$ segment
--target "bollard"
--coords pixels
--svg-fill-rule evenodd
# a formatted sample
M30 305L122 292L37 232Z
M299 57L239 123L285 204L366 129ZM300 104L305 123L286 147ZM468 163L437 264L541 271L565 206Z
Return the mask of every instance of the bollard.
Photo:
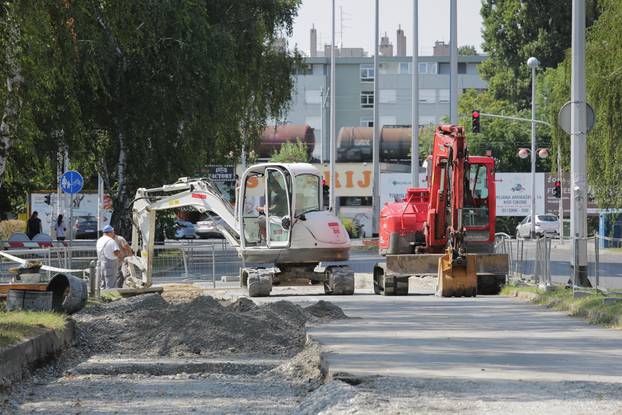
M595 280L596 290L598 290L599 286L599 236L597 232L596 231L594 236L595 246Z
M96 296L96 261L92 260L94 261L90 261L89 268L89 294L92 298Z
M95 286L96 284L95 290L96 294L95 296L98 300L101 296L101 287L100 274L98 271L98 270L96 265L95 278Z

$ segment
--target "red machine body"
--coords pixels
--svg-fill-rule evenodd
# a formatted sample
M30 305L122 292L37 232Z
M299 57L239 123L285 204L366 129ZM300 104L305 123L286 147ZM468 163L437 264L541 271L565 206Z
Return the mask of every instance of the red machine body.
M387 204L381 209L379 236L379 246L381 254L430 253L442 253L450 241L456 250L468 246L469 252L492 252L494 246L496 198L494 176L494 159L490 157L469 156L463 127L450 125L441 125L436 128L433 150L427 161L427 188L409 188L403 201Z

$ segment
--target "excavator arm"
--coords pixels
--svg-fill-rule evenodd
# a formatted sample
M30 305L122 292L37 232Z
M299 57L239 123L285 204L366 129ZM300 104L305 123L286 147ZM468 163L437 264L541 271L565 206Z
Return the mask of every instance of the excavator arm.
M238 247L240 239L239 225L233 207L229 204L215 185L206 179L193 179L181 178L175 184L149 189L141 188L137 190L132 209L133 228L132 233L132 246L135 252L140 252L145 268L143 282L147 287L152 285L153 257L155 241L155 224L157 211L187 207L191 207L200 212L212 212L223 220L227 226L223 226L216 222L219 229L232 246Z
M465 230L463 219L465 188L468 189L468 156L463 127L448 125L440 125L436 135L438 142L433 151L441 153L435 159L446 158L447 176L447 191L449 195L449 201L444 211L440 205L437 214L450 218L447 228L447 247L444 255L439 259L438 268L438 280L437 293L442 296L475 296L477 291L476 257L467 255L465 244Z

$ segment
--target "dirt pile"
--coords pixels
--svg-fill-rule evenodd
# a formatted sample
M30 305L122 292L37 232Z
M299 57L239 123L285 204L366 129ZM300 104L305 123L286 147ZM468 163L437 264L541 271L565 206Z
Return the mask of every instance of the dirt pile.
M316 303L305 308L306 312L319 319L326 320L344 319L348 318L342 310L342 309L333 303L321 300Z
M122 300L89 308L75 316L78 323L80 348L91 353L112 353L153 356L224 356L234 354L258 356L273 355L290 357L302 350L305 343L305 324L309 321L322 321L338 318L347 318L338 307L323 300L305 309L288 301L279 301L259 306L245 297L225 306L211 296L201 296L190 301L169 303L156 293Z

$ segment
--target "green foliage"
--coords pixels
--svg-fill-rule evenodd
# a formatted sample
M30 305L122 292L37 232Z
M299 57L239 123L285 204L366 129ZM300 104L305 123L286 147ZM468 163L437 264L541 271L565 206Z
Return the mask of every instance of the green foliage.
M263 128L267 118L280 118L289 103L293 82L291 74L300 62L300 55L274 47L278 33L290 34L300 0L281 0L272 2L211 0L185 1L166 0L156 1L94 0L46 2L44 7L36 0L3 3L0 9L0 46L8 46L9 30L18 26L20 35L19 54L24 86L20 91L23 104L3 188L12 196L0 199L0 209L10 210L29 190L56 187L56 153L60 146L68 146L71 167L79 169L87 178L86 187L94 188L96 173L101 173L114 204L113 224L124 233L128 225L127 209L136 188L160 185L181 176L192 175L205 165L222 162L228 154L239 155L243 136L252 144ZM6 65L0 65L0 76L7 77ZM0 87L0 99L7 92Z
M619 187L622 182L622 153L617 150L622 143L621 133L622 127L622 69L622 47L619 42L622 32L622 4L614 0L604 0L599 2L599 17L589 30L586 48L586 68L588 101L594 109L597 121L593 130L588 136L588 179L600 206L604 208L622 206L622 195L619 191ZM571 56L568 51L566 59L556 67L547 69L541 77L539 92L540 101L538 105L543 108L544 116L554 127L552 134L552 158L556 157L558 143L561 148L562 167L564 171L570 171L570 136L558 127L557 117L562 105L571 99Z
M519 293L526 292L535 294L534 302L555 310L567 312L569 315L583 318L594 324L618 328L622 327L622 301L613 301L605 304L605 296L595 291L590 295L578 298L574 298L572 290L559 287L554 290L546 292L535 287L529 286L510 286L503 287L501 295L515 296ZM619 299L619 295L608 295Z
M478 54L476 48L472 45L463 45L458 48L458 55L461 56L474 56Z
M569 2L554 0L526 1L517 0L483 0L481 14L483 18L483 49L490 58L481 64L480 71L484 79L489 80L489 89L495 98L504 99L516 104L518 109L527 108L530 103L530 70L526 64L528 57L535 56L540 62L542 68L555 67L565 58L565 50L570 47L571 37L571 8ZM597 15L596 0L587 0L587 25L591 24Z
M493 156L496 160L496 170L500 172L527 172L531 170L530 158L522 159L517 156L519 148L530 148L531 142L530 133L531 123L481 116L481 130L479 134L471 133L471 112L476 109L486 113L531 118L530 110L517 111L514 105L507 101L495 98L490 90L483 91L469 90L461 95L458 104L458 111L460 115L459 124L465 126L470 155L484 155L486 150L492 150ZM548 145L548 127L537 126L538 147ZM536 171L550 171L550 159L543 159L537 158Z
M303 162L307 162L309 158L307 147L305 145L298 137L295 143L291 142L286 142L282 144L278 152L274 152L270 160L270 161L275 162L288 163Z
M360 237L360 231L359 227L355 225L354 221L350 218L345 217L340 219L344 227L350 238L356 238Z
M19 311L12 311L8 312L0 311L0 349L43 332L47 329L60 329L64 327L66 321L65 317L59 314L50 312Z
M599 2L601 15L589 32L586 55L586 66L588 101L593 107L596 115L595 129L588 136L588 171L590 181L601 207L622 207L622 194L619 187L622 182L622 123L622 45L619 41L622 37L622 3L615 0L603 0Z

